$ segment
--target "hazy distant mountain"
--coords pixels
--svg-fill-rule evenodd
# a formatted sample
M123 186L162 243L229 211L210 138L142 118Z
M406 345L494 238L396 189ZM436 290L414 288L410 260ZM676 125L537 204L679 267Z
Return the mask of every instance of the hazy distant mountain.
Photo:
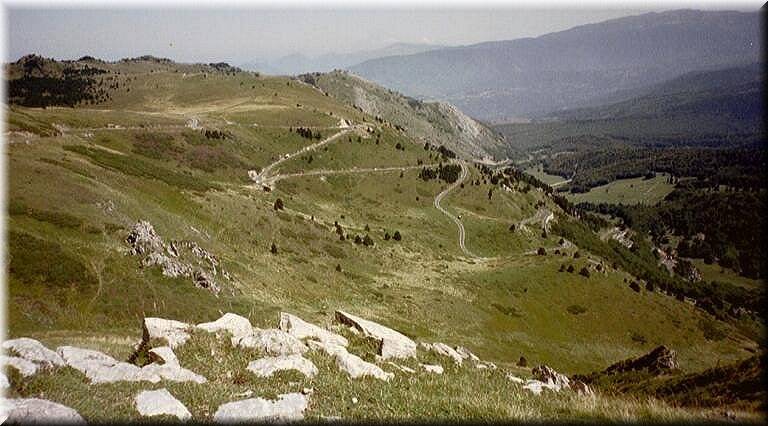
M630 99L594 107L573 109L550 114L548 118L563 120L595 120L637 118L657 118L675 116L683 116L725 120L733 125L735 121L747 121L757 128L763 116L763 64L755 63L747 66L721 69L712 71L694 71L656 85L636 91L636 95Z
M337 53L327 54L315 57L310 57L300 54L293 54L270 61L256 61L242 64L242 68L269 74L282 75L292 75L310 72L325 72L337 69L347 68L352 65L377 58L414 54L445 47L441 45L425 44L396 43L379 49L361 51L349 53Z
M412 96L448 100L470 115L489 121L503 121L540 112L581 106L592 98L604 96L616 91L648 86L691 71L757 63L760 53L759 13L678 10L661 13L651 13L586 25L533 38L483 43L469 46L446 48L411 55L373 59L349 68L357 74Z

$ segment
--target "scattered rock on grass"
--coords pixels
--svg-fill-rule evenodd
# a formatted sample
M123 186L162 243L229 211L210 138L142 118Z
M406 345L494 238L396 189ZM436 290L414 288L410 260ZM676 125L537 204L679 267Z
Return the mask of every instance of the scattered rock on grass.
M344 350L345 351L339 351L334 354L336 360L336 364L339 369L345 372L352 378L359 378L365 376L370 376L381 380L388 381L394 377L393 373L386 372L376 365L365 361L359 357Z
M241 338L250 335L254 333L253 327L248 319L239 315L232 313L226 313L216 321L198 324L196 327L203 330L213 333L224 330L230 332L234 338Z
M380 342L379 354L385 359L394 358L407 358L416 357L416 350L417 346L415 342L406 336L396 331L372 321L366 320L342 311L336 311L335 316L337 321L343 324L352 326L359 330L363 335L374 338Z
M278 371L289 370L296 370L310 378L314 377L318 372L317 367L309 360L298 354L289 355L274 357L267 357L250 362L247 368L259 377L269 377Z
M440 365L420 364L419 364L421 368L422 368L427 372L437 374L443 374L444 370L442 366Z
M532 373L534 378L545 383L551 384L558 390L570 387L569 383L569 379L564 375L557 372L551 368L545 365L541 365L533 368Z
M83 373L93 383L108 383L122 381L147 381L155 383L160 381L160 376L150 371L143 370L135 365L124 362L120 362L105 354L97 351L69 346L62 346L57 349L58 354L64 359L67 365Z
M322 328L316 325L309 323L294 315L282 312L280 314L279 328L299 339L311 338L322 342L347 347L348 343L347 339L337 334Z
M591 396L595 394L590 387L585 383L579 380L573 380L570 384L571 389L580 395Z
M191 325L178 321L159 318L149 317L144 319L143 326L143 344L148 344L151 339L160 339L165 341L172 349L183 344L188 340L190 336L189 332Z
M232 338L233 345L243 347L256 349L268 355L276 356L280 355L303 354L308 350L307 346L295 337L279 329L266 329L264 330L255 330L254 334L239 338L235 337Z
M299 393L290 393L277 396L279 400L273 401L261 398L253 398L224 404L219 407L213 417L214 422L221 423L266 422L276 422L297 421L302 420L309 401L308 397Z
M208 382L206 378L185 368L181 367L177 358L171 348L166 346L154 348L150 350L150 359L154 358L154 362L141 368L142 373L158 376L166 380L178 382L194 382L200 384Z
M191 419L192 415L185 406L170 393L166 388L150 391L143 391L138 394L135 399L136 408L141 415L149 417L160 415L167 415L176 417L183 421Z
M58 367L66 365L64 360L54 351L47 348L38 341L30 338L24 337L5 341L2 345L2 349L11 350L20 357L45 367Z
M450 358L458 365L462 365L464 357L461 356L456 350L445 344L439 342L431 344L422 342L421 344L425 349Z

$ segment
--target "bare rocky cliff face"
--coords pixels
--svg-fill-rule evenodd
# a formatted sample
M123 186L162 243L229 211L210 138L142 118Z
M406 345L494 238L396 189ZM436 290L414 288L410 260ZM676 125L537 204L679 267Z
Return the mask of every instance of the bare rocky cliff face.
M417 141L445 147L463 157L480 159L493 157L503 152L504 142L500 137L483 124L465 114L452 104L445 102L425 102L405 96L349 73L336 71L324 74L306 74L299 77L304 81L356 108L361 111L373 116L384 124L403 132Z

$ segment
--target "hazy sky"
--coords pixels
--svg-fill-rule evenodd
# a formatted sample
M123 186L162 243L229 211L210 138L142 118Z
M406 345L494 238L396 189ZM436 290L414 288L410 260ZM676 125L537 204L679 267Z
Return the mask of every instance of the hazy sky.
M425 43L456 45L533 36L617 17L667 9L672 7L645 9L574 9L552 8L541 10L514 8L488 8L484 10L448 9L428 9L409 10L370 8L354 10L349 7L337 10L321 9L229 9L221 7L214 9L61 9L57 10L8 8L6 16L8 28L6 60L15 60L28 52L61 59L75 59L84 55L90 55L110 60L149 54L186 62L205 61L225 61L235 64L298 53L310 56L333 52L337 53L379 48L396 42Z

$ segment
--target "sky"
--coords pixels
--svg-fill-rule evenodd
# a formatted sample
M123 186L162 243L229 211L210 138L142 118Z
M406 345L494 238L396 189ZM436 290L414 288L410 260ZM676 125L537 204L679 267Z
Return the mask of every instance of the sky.
M406 4L378 4L356 9L350 3L322 7L317 3L302 7L299 3L281 10L262 3L245 7L241 4L194 9L182 3L173 8L154 8L143 2L137 7L87 9L35 4L6 4L6 62L31 53L59 59L75 59L85 55L111 60L148 54L186 62L205 62L224 61L236 65L252 61L271 60L285 55L300 54L311 57L327 53L343 53L380 48L397 42L448 45L464 45L493 40L505 40L536 36L584 24L648 12L674 9L675 4L658 4L654 7L645 7L640 3L625 3L625 8L554 6L545 2L544 8L533 9L531 4L514 6L490 4L474 9L469 6L440 8L439 3L408 9ZM743 5L726 9L746 9Z

